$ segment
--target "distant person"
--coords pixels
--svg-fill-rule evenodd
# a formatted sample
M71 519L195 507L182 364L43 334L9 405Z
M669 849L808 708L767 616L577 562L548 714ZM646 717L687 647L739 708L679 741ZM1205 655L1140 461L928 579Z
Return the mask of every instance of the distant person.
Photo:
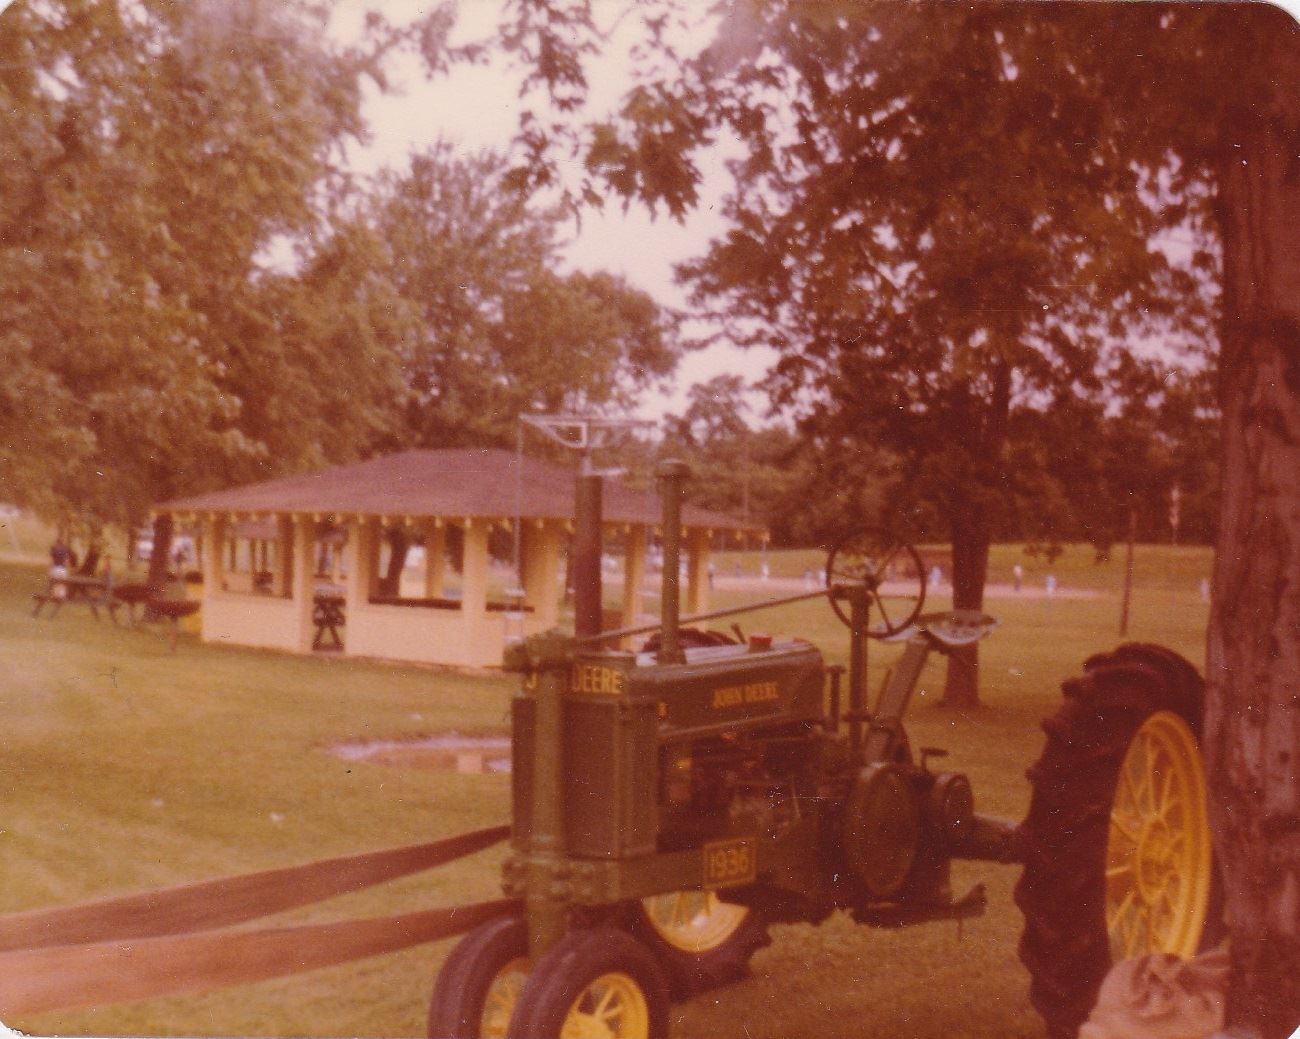
M1023 567L1018 563L1013 566L1013 587L1016 592L1021 591L1023 579Z
M935 588L939 587L943 580L943 572L940 566L936 564L932 568L929 575L929 582L930 586Z
M71 551L61 537L57 537L49 551L52 568L62 568L65 572L71 561Z
M73 556L71 550L59 535L49 550L51 563L49 575L51 585L50 592L56 599L66 599L68 592L68 587L64 580L68 575Z
M714 561L710 559L707 565L708 588L713 589L715 582L716 569Z
M1048 597L1054 597L1057 589L1057 580L1054 574L1049 573L1045 578L1045 590Z
M765 582L769 580L770 576L770 567L765 559L760 566L760 573L761 579Z

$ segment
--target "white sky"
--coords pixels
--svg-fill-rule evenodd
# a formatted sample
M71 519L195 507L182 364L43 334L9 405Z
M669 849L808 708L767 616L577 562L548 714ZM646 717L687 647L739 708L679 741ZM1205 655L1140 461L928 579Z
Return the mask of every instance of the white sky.
M518 79L504 65L464 67L432 82L425 78L414 56L392 63L393 80L402 93L385 95L372 91L365 109L374 140L356 159L359 170L402 165L409 154L443 137L463 144L468 151L489 147L504 151L515 131L521 107L517 94ZM719 160L712 163L699 206L681 225L662 213L654 220L644 207L634 206L625 213L617 202L602 211L587 211L564 252L573 268L616 272L666 306L685 307L685 296L672 279L673 264L701 253L725 225L710 209L724 193L728 181ZM683 411L688 387L719 374L740 372L752 381L760 377L776 355L769 351L740 349L720 344L690 354L681 361L673 388L668 393L646 396L639 416L657 418L667 411ZM591 65L589 80L593 111L612 109L630 83L617 34L614 48ZM354 34L367 7L378 6L391 21L402 24L431 8L424 0L342 0L337 27L341 35ZM501 9L498 0L460 0L464 39L485 38L495 26ZM610 25L624 5L621 0L597 0L598 24ZM760 418L765 403L755 397L755 411Z

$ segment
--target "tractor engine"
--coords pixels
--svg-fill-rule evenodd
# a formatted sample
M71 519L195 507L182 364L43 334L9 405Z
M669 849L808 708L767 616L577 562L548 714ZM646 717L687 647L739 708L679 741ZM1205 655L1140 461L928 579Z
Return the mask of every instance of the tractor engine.
M575 660L562 707L566 749L561 795L565 805L565 845L570 853L604 858L687 849L727 838L763 836L770 840L788 831L800 817L801 803L822 793L819 747L826 725L823 689L826 671L820 653L808 643L757 641L751 645L723 645L688 650L683 664L661 664L652 652L583 654ZM534 700L522 696L514 701L514 782L517 795L532 789ZM525 841L530 831L527 796L515 796L515 835Z

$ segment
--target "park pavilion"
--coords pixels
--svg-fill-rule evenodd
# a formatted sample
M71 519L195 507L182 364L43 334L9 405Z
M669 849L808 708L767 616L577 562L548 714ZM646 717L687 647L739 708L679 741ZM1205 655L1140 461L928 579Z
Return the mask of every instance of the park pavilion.
M563 557L574 523L574 471L565 467L497 449L411 450L362 462L170 501L154 510L199 531L203 581L201 627L203 640L307 653L320 646L330 616L342 624L341 651L349 655L470 667L499 666L507 636L544 631L557 625L563 588ZM631 626L643 620L641 596L650 544L661 521L658 495L605 479L602 534L608 547L623 549L621 609L612 610L605 626ZM685 612L704 612L708 599L708 553L714 539L761 537L762 529L717 512L687 506L683 510L687 569ZM423 559L421 580L386 581L394 542L415 545L414 560ZM520 574L509 566L492 567L492 554L513 556L516 515L519 523ZM506 593L519 582L522 586L522 610Z

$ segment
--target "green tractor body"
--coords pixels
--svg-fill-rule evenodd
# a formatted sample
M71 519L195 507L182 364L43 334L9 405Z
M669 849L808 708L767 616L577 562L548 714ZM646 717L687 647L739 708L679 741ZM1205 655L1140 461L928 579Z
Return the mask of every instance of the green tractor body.
M440 975L430 1013L430 1035L469 1039L562 1039L581 1036L667 1039L668 1002L742 976L749 955L765 941L767 922L819 921L838 908L865 924L890 927L975 916L986 907L982 885L955 899L949 882L953 858L1027 863L1017 897L1027 914L1026 955L1052 954L1036 937L1061 931L1052 913L1067 912L1047 849L1055 822L1069 820L1069 775L1054 769L1038 777L1031 817L1023 826L978 816L965 774L930 770L929 760L947 752L926 747L914 758L903 721L928 655L973 644L997 626L991 617L967 611L923 615L924 571L914 550L901 545L838 547L829 556L826 595L849 629L849 668L828 667L818 649L806 641L755 636L747 642L679 626L676 607L682 467L664 466L664 572L661 624L635 631L599 632L599 500L589 474L579 478L578 501L598 514L579 516L577 573L590 575L594 585L576 590L577 634L546 633L509 647L505 667L523 678L512 704L512 847L502 870L505 893L522 901L523 915L483 926L458 945ZM1109 853L1112 865L1088 875L1096 896L1079 923L1096 954L1078 978L1052 979L1052 995L1034 996L1056 1038L1072 1034L1091 1004L1107 960L1107 917L1128 913L1129 902L1103 911L1110 881L1147 853L1134 821L1132 847L1106 839L1104 802L1095 822L1077 832L1090 850L1078 869ZM1169 689L1195 684L1155 651L1139 647L1106 671L1125 691L1119 703L1159 702ZM900 619L891 622L882 591L895 572L885 561L911 554L906 570L919 582ZM868 639L884 637L903 648L873 702L866 687ZM1137 725L1141 711L1109 722L1104 703L1095 715L1109 729ZM606 648L651 631L656 636L638 652ZM1114 797L1118 759L1098 793ZM1087 743L1073 736L1066 751L1088 754ZM688 620L691 624L743 611L734 609ZM1045 761L1057 753L1050 728Z

